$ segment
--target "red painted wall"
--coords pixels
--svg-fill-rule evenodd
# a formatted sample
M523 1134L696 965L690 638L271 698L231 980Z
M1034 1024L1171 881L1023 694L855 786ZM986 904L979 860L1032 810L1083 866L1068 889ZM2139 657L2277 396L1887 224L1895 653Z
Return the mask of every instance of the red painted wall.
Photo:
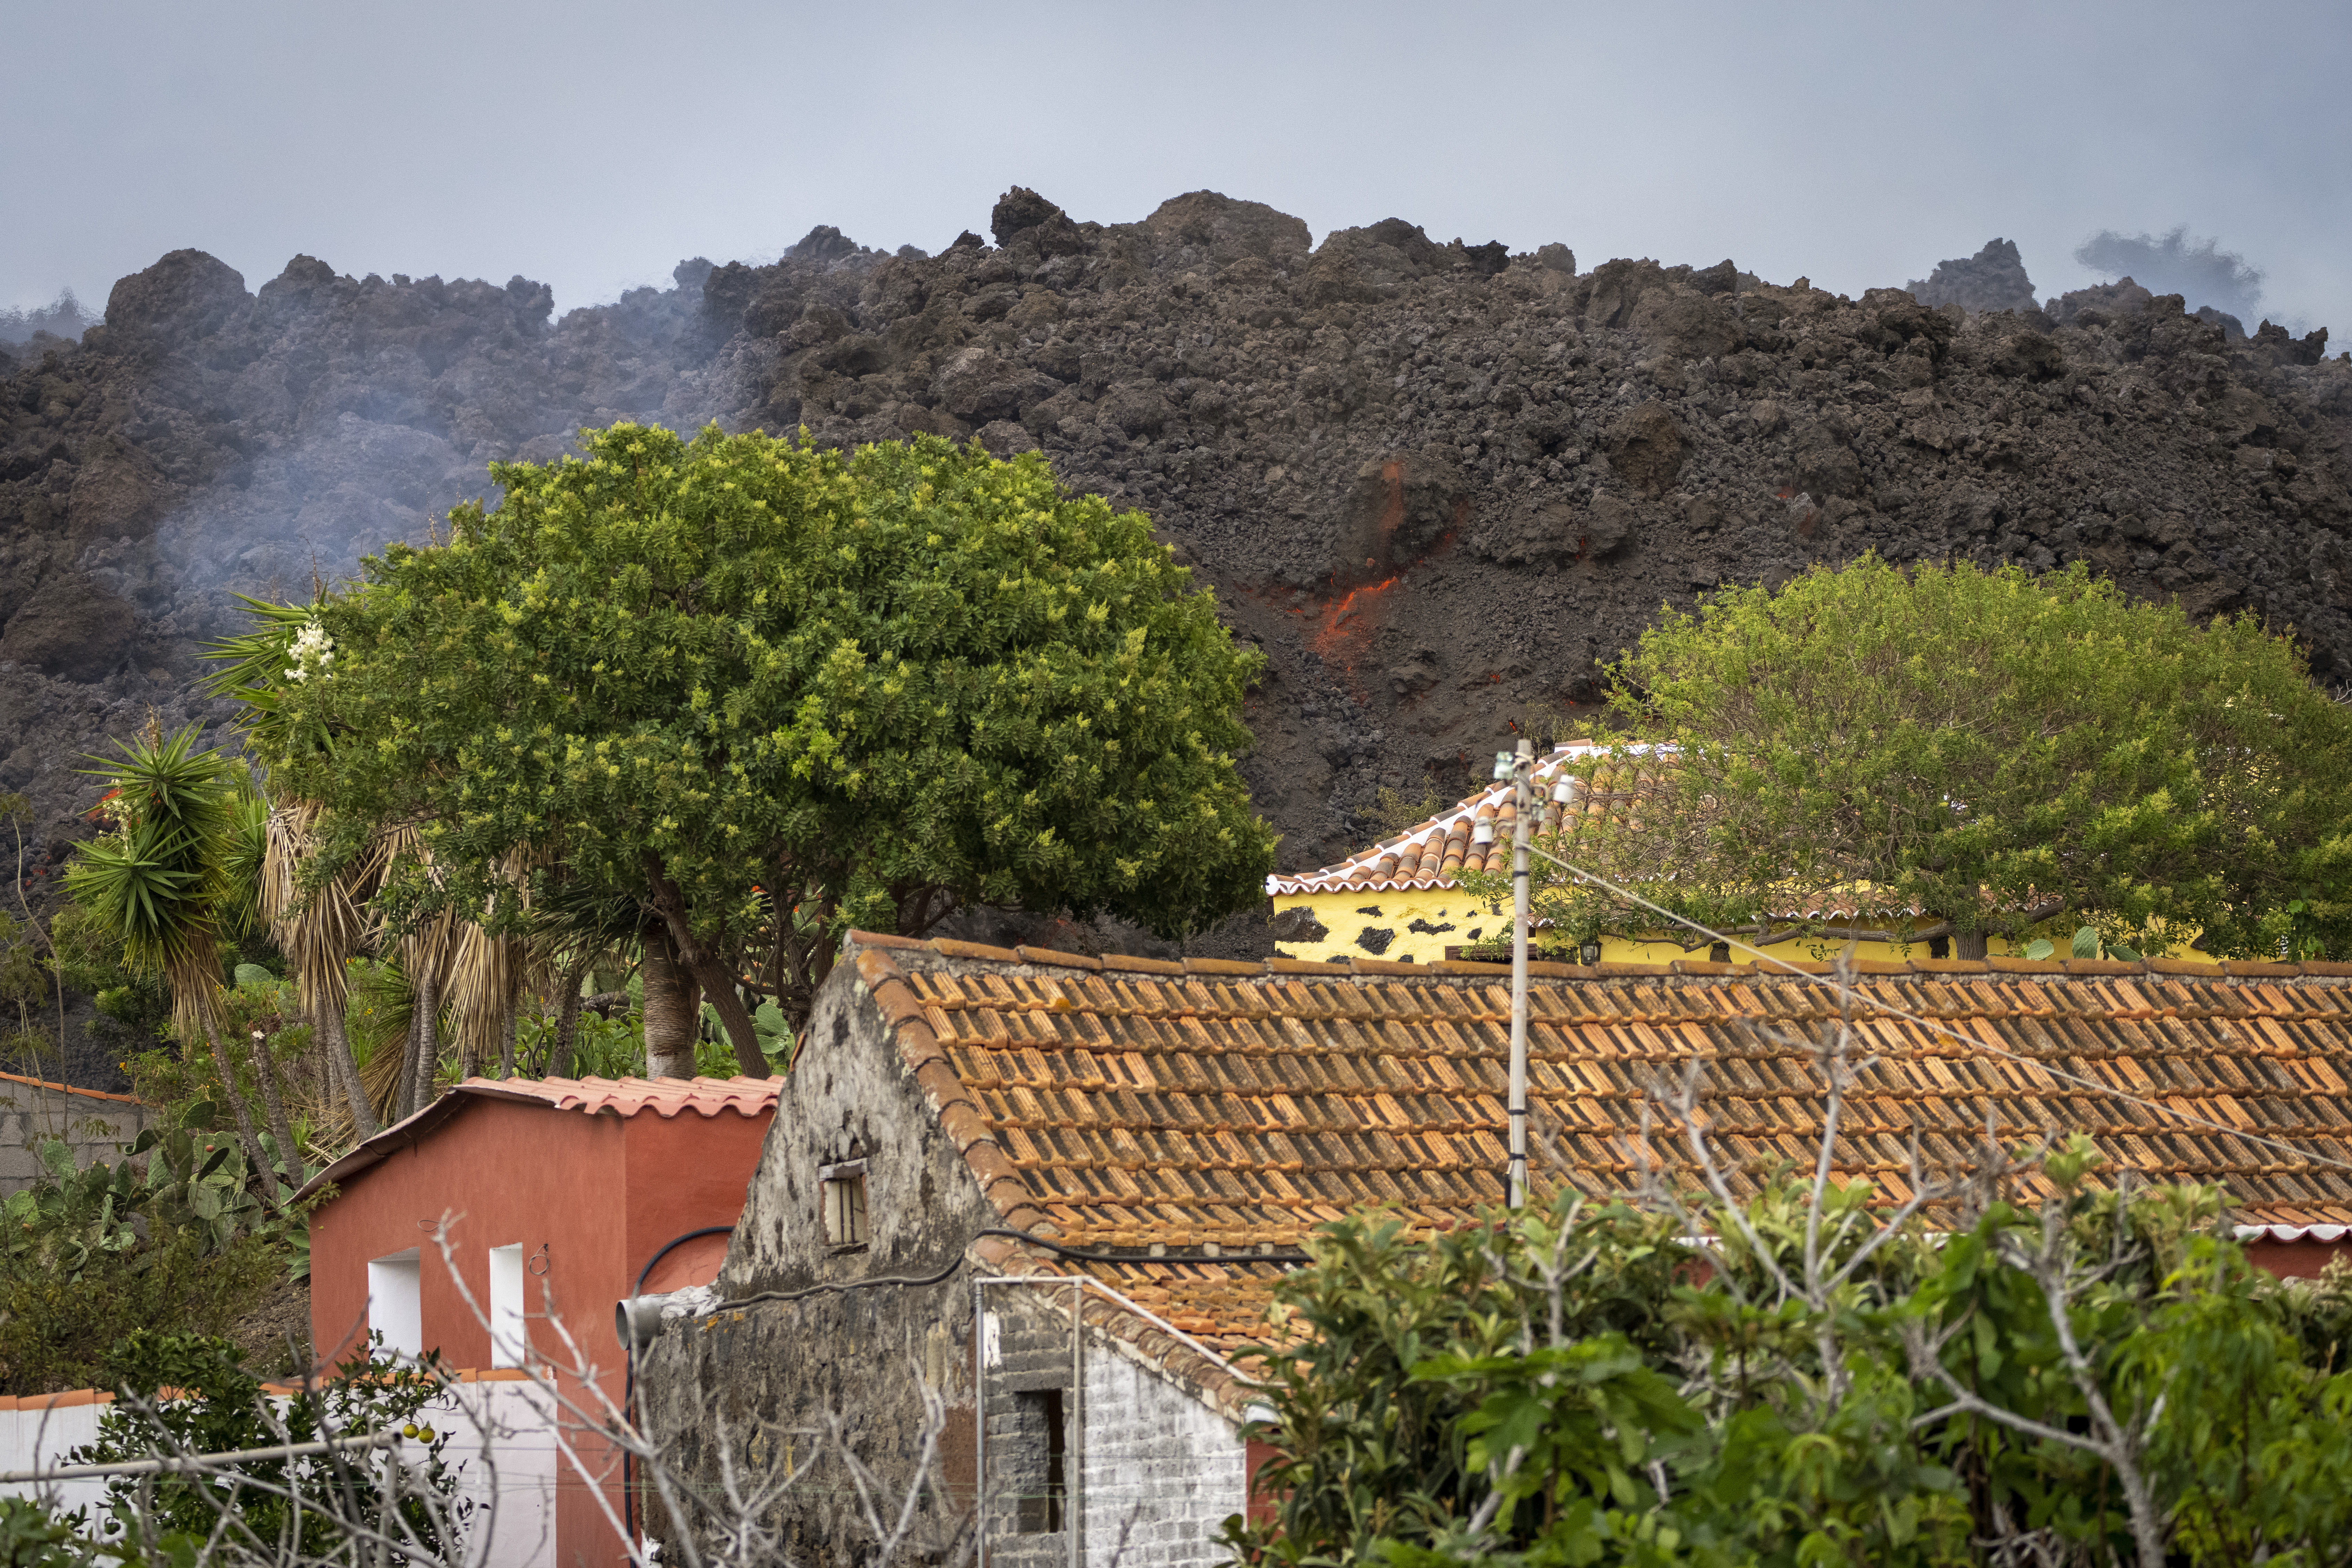
M2243 1244L2247 1261L2280 1279L2315 1279L2320 1276L2328 1263L2337 1257L2352 1251L2352 1246L2344 1241L2330 1243L2306 1237L2293 1242L2259 1238Z
M369 1261L419 1247L423 1342L456 1368L488 1368L492 1354L487 1325L466 1302L439 1252L442 1238L482 1314L489 1309L488 1248L520 1243L525 1253L527 1333L533 1359L593 1367L597 1384L617 1406L624 1399L625 1360L614 1333L614 1309L656 1249L681 1233L708 1226L731 1226L740 1215L772 1113L661 1116L649 1110L626 1118L469 1096L451 1118L378 1164L358 1173L312 1219L312 1332L321 1350L340 1359L365 1335ZM569 1567L614 1568L626 1558L588 1481L567 1466L557 1496L557 1560ZM676 1248L646 1283L647 1290L673 1289L715 1278L729 1238L719 1235ZM566 1433L616 1517L623 1509L617 1453L580 1432ZM567 1328L577 1349L566 1348L550 1316ZM575 1398L583 1393L567 1375L561 1384Z

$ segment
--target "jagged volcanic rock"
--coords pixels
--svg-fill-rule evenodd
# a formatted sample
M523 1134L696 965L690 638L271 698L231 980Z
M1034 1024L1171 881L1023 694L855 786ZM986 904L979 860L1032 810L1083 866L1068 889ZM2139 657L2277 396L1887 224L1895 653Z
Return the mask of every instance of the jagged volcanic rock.
M2039 569L2084 557L2140 595L2176 595L2200 615L2247 606L2298 629L2323 679L2352 676L2351 363L2270 327L2242 341L2132 284L2081 291L2037 310L2015 246L1999 240L1907 292L1873 289L1857 300L1740 272L1620 258L1582 273L1564 245L1515 257L1390 219L1325 237L1267 206L1198 191L1129 226L1078 222L1036 192L1016 189L943 253L877 253L822 227L772 266L682 264L676 283L553 321L539 285L345 278L305 257L256 292L209 256L182 250L117 286L104 326L0 368L0 789L31 789L44 812L38 854L54 867L74 831L75 756L157 711L166 723L206 711L188 696L199 642L236 626L231 590L294 595L488 486L487 461L557 454L576 426L625 417L793 430L845 442L928 430L1049 455L1067 482L1146 509L1271 663L1249 712L1260 742L1247 773L1293 866L1325 863L1356 844L1378 787L1457 794L1486 752L1596 698L1601 668L1658 609L1725 582L1769 581L1873 547L1892 558L2016 559Z
M1989 242L1972 258L1948 259L1938 264L1927 280L1912 280L1906 287L1920 304L1935 308L1953 303L1971 311L2005 310L2033 310L2038 303L2016 243L1998 237Z

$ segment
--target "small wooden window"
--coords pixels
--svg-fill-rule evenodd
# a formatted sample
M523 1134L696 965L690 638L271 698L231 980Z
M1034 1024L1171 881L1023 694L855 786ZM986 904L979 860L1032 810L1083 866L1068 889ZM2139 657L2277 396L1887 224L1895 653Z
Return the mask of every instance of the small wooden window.
M829 1246L836 1248L862 1247L867 1243L869 1233L866 1161L856 1159L819 1167L822 1215Z

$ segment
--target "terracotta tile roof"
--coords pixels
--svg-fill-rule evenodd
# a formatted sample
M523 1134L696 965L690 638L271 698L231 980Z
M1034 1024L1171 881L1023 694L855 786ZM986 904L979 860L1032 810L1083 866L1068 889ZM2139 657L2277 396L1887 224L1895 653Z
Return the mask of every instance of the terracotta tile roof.
M666 1121L689 1111L708 1119L730 1110L748 1118L772 1113L783 1081L779 1077L679 1079L608 1079L592 1076L583 1079L495 1079L478 1077L465 1079L423 1109L362 1142L304 1184L295 1196L299 1200L330 1183L341 1184L400 1150L412 1147L473 1100L496 1100L538 1104L552 1110L632 1116L647 1110Z
M101 1091L65 1083L0 1071L0 1081L92 1100L134 1105L144 1104L134 1095Z
M753 1079L740 1075L725 1079L652 1079L633 1077L613 1079L592 1076L583 1079L496 1079L473 1077L456 1086L455 1091L497 1099L536 1101L556 1109L593 1114L607 1111L625 1117L650 1110L666 1121L689 1111L708 1119L730 1110L749 1117L772 1111L782 1084L782 1078Z
M1220 1354L1262 1331L1262 1306L1280 1266L1247 1260L1363 1205L1387 1203L1422 1225L1450 1226L1502 1199L1509 984L1498 965L1147 961L862 935L851 937L855 969L940 1119L1007 1225L1087 1250L1217 1248L1224 1257L1175 1265L1132 1255L1086 1269ZM2244 1225L2294 1227L2352 1225L2352 966L1999 960L1865 963L1857 1017L1874 1058L1850 1097L1835 1156L1838 1172L1904 1195L1914 1135L1930 1168L1967 1168L1988 1126L2011 1145L2052 1129L2091 1134L2116 1171L2221 1184ZM1719 1157L1747 1186L1781 1162L1809 1161L1824 1107L1808 1053L1759 1037L1759 1024L1803 1032L1832 1014L1826 989L1800 977L1688 960L1673 965L1537 963L1530 1005L1530 1081L1535 1129L1589 1191L1625 1191L1637 1180L1636 1138L1650 1089L1698 1064ZM2053 1076L2053 1069L2276 1142L2207 1128ZM984 1255L1045 1272L1066 1267L1004 1241ZM1696 1184L1678 1141L1654 1136L1652 1159ZM1981 1047L1885 1015L1885 1006L1920 1016Z
M1265 887L1270 896L1335 892L1396 892L1455 888L1462 871L1507 872L1517 812L1510 784L1496 782L1394 837L1381 842L1333 866L1311 872L1269 875ZM1589 779L1580 779L1575 799L1565 807L1556 835L1547 835L1547 846L1556 853L1572 855L1581 827L1600 818L1631 817L1637 829L1646 803L1656 802L1661 785L1660 761L1671 757L1644 745L1630 747L1631 758L1601 763ZM1874 894L1865 883L1822 892L1773 911L1777 919L1846 920L1925 914L1916 904ZM1609 757L1612 748L1604 743L1578 742L1559 746L1538 762L1533 774L1542 802L1563 771ZM1486 846L1475 842L1475 827L1481 820L1494 823L1494 839ZM1671 854L1670 835L1659 834L1658 851Z
M1495 783L1398 836L1382 841L1331 867L1307 873L1269 875L1265 889L1270 895L1335 891L1402 891L1454 886L1462 869L1507 871L1516 810L1509 783ZM1536 778L1548 791L1563 765L1604 752L1607 747L1574 742L1556 748L1538 763ZM1473 842L1474 826L1482 819L1496 823L1496 841L1485 847Z

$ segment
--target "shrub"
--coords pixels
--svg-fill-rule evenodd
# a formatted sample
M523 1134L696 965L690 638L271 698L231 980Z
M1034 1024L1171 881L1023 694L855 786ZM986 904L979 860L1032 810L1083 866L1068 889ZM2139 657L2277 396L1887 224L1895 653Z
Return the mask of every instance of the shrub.
M68 1145L52 1139L38 1145L46 1177L0 1204L0 1387L14 1395L102 1384L101 1360L110 1346L134 1330L162 1326L186 1332L221 1334L285 1274L291 1236L307 1223L299 1211L268 1209L249 1190L249 1173L235 1140L209 1131L210 1107L191 1107L192 1125L144 1132L128 1158L77 1169Z
M268 1397L235 1347L218 1337L138 1331L125 1337L105 1357L110 1384L123 1397L101 1417L99 1439L73 1452L70 1463L104 1464L170 1451L207 1454L416 1427L424 1447L399 1457L443 1502L446 1517L463 1519L464 1506L454 1501L457 1475L441 1458L447 1438L430 1428L425 1409L444 1387L436 1358L407 1367L363 1352L342 1363L328 1381L278 1404ZM447 1562L458 1555L424 1500L411 1496L399 1502L401 1520L386 1517L376 1489L363 1479L345 1490L352 1473L392 1460L361 1454L244 1462L225 1473L118 1479L110 1484L109 1533L131 1541L156 1528L200 1539L214 1535L225 1512L261 1542L277 1542L297 1525L289 1500L247 1483L291 1490L300 1498L301 1554L318 1559L348 1545L348 1522L394 1536L406 1534Z

